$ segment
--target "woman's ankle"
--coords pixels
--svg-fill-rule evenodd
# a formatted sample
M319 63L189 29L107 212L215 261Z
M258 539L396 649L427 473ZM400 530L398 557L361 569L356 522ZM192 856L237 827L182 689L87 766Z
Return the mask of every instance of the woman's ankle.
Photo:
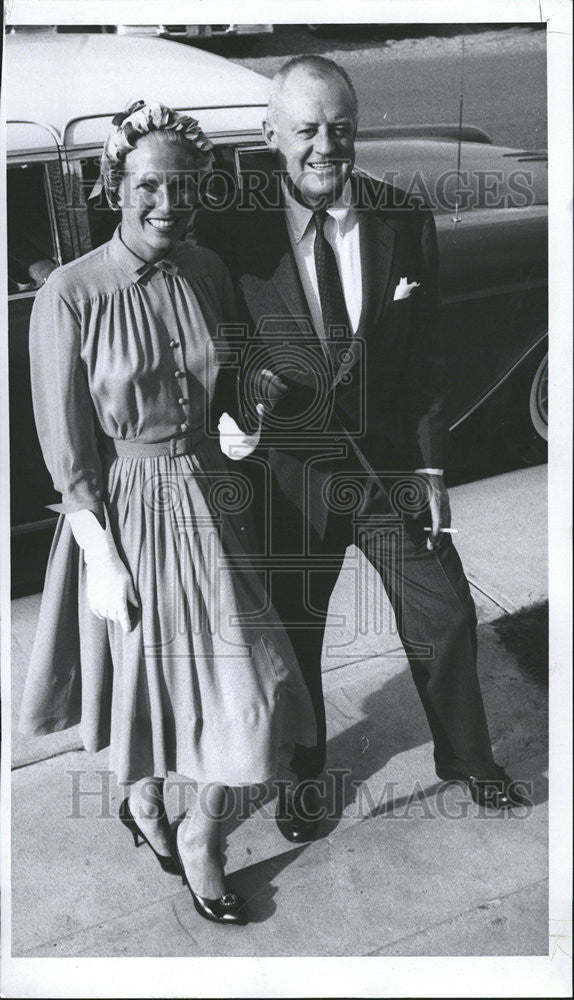
M128 796L129 803L132 814L137 822L138 818L152 820L163 820L166 815L163 793L163 779L143 779L130 785Z

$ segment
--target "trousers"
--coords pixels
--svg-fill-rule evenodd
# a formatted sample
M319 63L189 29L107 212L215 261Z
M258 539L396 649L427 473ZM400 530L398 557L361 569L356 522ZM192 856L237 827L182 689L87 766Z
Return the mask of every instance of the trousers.
M400 635L433 738L435 767L439 777L448 777L449 769L468 777L490 778L497 774L477 671L476 611L460 559L450 535L442 535L439 546L429 551L424 524L430 524L430 516L411 518L407 515L389 520L386 509L371 503L368 516L354 522L352 517L329 513L325 537L321 540L308 528L300 511L286 496L275 495L271 529L272 550L282 561L272 573L271 598L293 644L315 710L318 738L315 748L296 747L291 767L299 781L316 779L325 765L327 735L321 669L323 636L328 604L349 544L356 544L378 573L392 605Z

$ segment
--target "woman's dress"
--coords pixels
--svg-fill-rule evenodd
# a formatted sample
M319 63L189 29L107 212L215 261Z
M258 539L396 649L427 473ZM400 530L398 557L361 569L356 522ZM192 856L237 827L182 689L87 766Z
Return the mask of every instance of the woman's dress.
M84 561L65 518L60 517L49 562L39 622L24 695L20 728L27 735L51 732L80 723L85 747L93 751L110 744L110 763L121 784L173 771L198 781L236 785L266 781L291 754L293 743L315 744L315 721L309 697L287 637L246 552L250 485L239 464L225 461L208 421L222 360L228 350L224 324L233 318L233 296L226 268L213 252L181 243L157 265L146 264L123 244L118 229L110 242L54 272L35 300L30 330L33 398L38 435L56 489L62 494L61 514L88 508L102 520L105 504L119 553L131 573L139 601L127 635L118 624L97 619L86 606Z

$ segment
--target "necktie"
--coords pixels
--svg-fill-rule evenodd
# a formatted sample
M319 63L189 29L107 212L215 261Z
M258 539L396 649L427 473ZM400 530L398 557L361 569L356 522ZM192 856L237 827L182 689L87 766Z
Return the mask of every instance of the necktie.
M352 334L334 250L324 234L324 226L328 214L325 208L312 213L316 231L314 245L314 257L325 336L325 346L336 374L340 363L340 355L345 345L345 340Z

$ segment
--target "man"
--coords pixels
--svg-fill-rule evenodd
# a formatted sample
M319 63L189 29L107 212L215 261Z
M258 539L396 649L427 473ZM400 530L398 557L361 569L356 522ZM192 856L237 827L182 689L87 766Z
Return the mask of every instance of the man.
M241 310L253 339L265 352L256 356L287 390L265 423L272 496L267 552L281 570L270 575L271 597L288 629L313 700L320 737L313 752L299 747L292 764L299 785L279 803L277 820L284 835L294 843L315 837L314 798L304 798L305 783L319 775L325 759L325 716L321 684L322 618L347 545L356 543L379 573L393 605L414 678L433 735L436 771L440 778L466 781L475 801L500 808L521 802L506 773L494 762L476 669L476 615L469 588L449 532L450 508L443 477L448 435L439 317L436 237L432 215L409 202L402 192L353 173L358 112L356 95L348 75L332 61L314 55L291 59L275 77L262 134L277 163L268 185L248 182L249 191L258 191L259 207L240 205L232 222L226 218L217 247L232 269ZM415 509L392 500L405 473L410 474ZM359 499L350 513L348 500L337 500L337 485L358 487ZM400 554L392 547L399 535Z

